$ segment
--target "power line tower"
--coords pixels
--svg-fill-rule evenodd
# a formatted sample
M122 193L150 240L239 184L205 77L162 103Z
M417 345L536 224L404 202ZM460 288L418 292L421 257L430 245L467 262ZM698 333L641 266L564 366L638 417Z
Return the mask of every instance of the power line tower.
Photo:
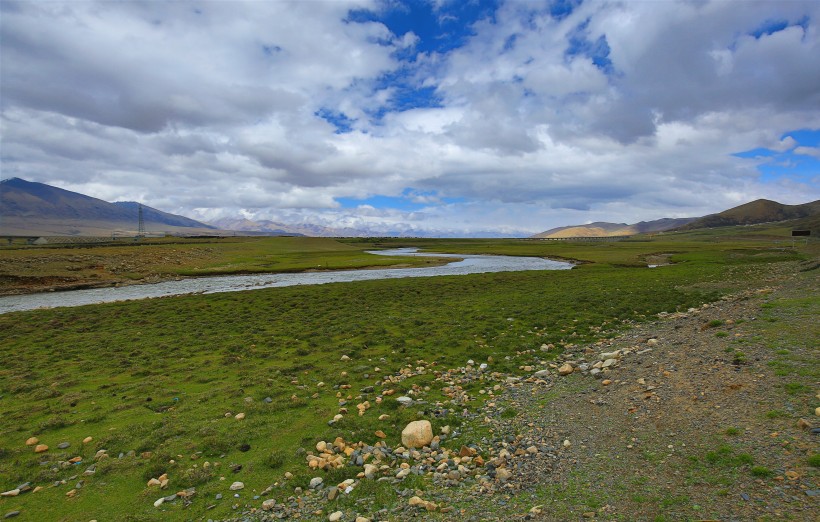
M143 208L140 203L138 206L138 233L136 237L141 238L145 237L145 229L143 213Z

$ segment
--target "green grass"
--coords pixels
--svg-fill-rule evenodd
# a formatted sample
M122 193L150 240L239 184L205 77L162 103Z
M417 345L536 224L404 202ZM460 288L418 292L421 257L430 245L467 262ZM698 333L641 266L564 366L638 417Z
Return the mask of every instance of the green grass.
M326 259L322 267L371 266L376 256L363 254L363 249L413 245L444 252L514 254L581 259L590 262L573 271L507 273L376 281L169 298L7 314L0 317L0 491L27 481L46 486L84 471L98 449L107 449L112 458L103 461L74 499L64 498L70 483L3 502L38 519L156 519L180 520L235 517L229 499L208 510L216 493L228 494L227 484L236 479L246 483L241 502L258 507L250 498L292 471L294 478L270 494L282 501L318 473L335 482L354 476L358 469L348 468L327 473L308 470L301 448L311 449L319 439L375 442L374 430L384 430L389 445L397 445L405 423L427 415L435 428L464 426L461 408L474 409L486 398L477 392L485 384L465 383L465 391L477 398L434 418L423 404L401 409L393 398L429 385L428 402L445 400L442 384L430 372L384 386L381 377L429 363L442 370L492 358L491 371L518 373L519 366L556 356L537 350L544 343L564 347L601 340L662 312L685 310L747 285L771 263L797 259L799 255L729 238L721 242L683 235L667 239L598 244L497 240L319 240L284 238L186 244L185 248L211 250L200 265L176 267L177 272L217 273L302 269ZM171 478L170 492L196 486L198 494L187 508L180 501L159 511L150 504L163 493L145 488L147 480L164 473ZM385 503L397 501L390 485L365 481L350 496L334 501L341 507L369 497ZM744 456L717 451L705 461L712 466L748 466ZM642 256L671 251L673 265L651 270L642 268ZM52 449L37 456L24 442L35 435ZM331 427L327 423L339 410L339 398L348 399L349 414ZM59 462L81 455L84 464L63 469ZM390 387L397 392L378 405L374 395ZM373 408L357 417L355 405L368 398ZM593 509L602 505L597 498L582 498L584 505ZM143 246L161 249L183 247L171 243ZM426 488L424 479L413 477L412 488ZM560 489L560 495L583 496L579 490ZM478 440L453 439L454 448ZM62 440L72 444L66 451L55 448ZM508 408L501 416L509 419L518 412ZM230 472L231 465L243 465L239 474ZM473 426L474 437L481 437L481 426ZM376 386L373 393L360 393L367 386ZM241 422L233 417L241 411L247 415ZM397 262L391 258L377 257L378 262Z

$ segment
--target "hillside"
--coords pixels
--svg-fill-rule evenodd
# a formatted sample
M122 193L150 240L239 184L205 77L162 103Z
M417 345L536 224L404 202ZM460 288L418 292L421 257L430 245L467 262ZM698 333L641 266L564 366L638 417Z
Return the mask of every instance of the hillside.
M765 223L808 218L820 215L820 200L798 205L787 205L764 199L758 200L735 207L722 212L705 216L678 228L678 230L685 230Z
M608 237L630 235L642 233L660 232L687 224L697 218L665 218L651 221L644 221L630 225L625 223L596 222L584 225L574 225L554 228L532 236L534 238L559 238L582 237Z
M139 203L131 202L110 203L103 200L44 184L15 178L0 181L0 233L11 235L103 235L136 233L137 228ZM181 216L168 213L143 205L143 216L147 231L172 233L214 231L215 227Z

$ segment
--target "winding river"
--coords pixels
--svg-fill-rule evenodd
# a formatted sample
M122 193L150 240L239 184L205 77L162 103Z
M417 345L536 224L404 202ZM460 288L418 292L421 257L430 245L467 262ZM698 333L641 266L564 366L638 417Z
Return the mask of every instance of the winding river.
M440 266L416 268L397 268L291 273L221 276L192 278L155 283L103 288L0 297L0 314L42 308L67 307L110 302L199 293L214 293L251 290L264 288L387 279L516 271L571 269L573 264L534 257L418 253L414 247L381 251L371 251L372 254L396 256L423 256L455 259L450 263Z

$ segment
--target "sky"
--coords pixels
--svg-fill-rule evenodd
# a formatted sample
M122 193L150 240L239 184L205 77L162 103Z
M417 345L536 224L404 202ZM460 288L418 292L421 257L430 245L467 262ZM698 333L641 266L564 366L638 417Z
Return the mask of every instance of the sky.
M0 177L38 181L110 201L135 201L204 221L236 217L361 230L375 235L526 236L555 227L600 221L625 222L706 215L763 197L792 205L820 199L820 4L814 1L351 0L255 1L1 1L0 15Z

